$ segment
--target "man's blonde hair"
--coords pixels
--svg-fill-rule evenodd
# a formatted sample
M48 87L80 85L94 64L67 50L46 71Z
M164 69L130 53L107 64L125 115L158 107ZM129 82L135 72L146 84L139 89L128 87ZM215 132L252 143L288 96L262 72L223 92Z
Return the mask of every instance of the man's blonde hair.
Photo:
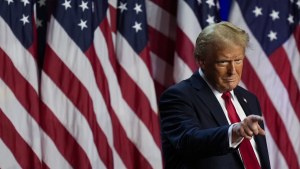
M197 38L196 42L196 46L194 51L194 55L197 62L201 60L205 59L209 52L217 50L228 45L234 44L246 48L249 42L249 35L242 29L232 24L233 23L223 21L223 22L212 24L204 28Z

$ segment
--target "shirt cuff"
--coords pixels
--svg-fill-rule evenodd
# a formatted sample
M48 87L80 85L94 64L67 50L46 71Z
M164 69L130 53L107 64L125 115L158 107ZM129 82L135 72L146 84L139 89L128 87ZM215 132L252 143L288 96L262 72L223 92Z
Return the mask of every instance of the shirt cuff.
M241 142L242 142L244 138L242 137L238 140L236 142L232 143L232 130L234 125L236 125L236 123L235 123L231 125L228 130L229 145L230 148L234 148L238 147Z

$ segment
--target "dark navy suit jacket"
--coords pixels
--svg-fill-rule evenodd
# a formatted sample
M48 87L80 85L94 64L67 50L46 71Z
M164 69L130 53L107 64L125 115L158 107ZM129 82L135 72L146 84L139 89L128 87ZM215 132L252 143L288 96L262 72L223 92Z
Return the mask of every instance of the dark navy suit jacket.
M161 96L159 106L161 122L163 155L165 160L165 169L242 169L243 165L237 150L229 147L228 131L229 125L220 104L207 84L197 70L190 78L175 85L166 90ZM238 100L247 116L251 114L261 115L260 106L256 97L244 89L238 86L233 90ZM270 169L266 140L264 136L255 136L255 139L262 169Z

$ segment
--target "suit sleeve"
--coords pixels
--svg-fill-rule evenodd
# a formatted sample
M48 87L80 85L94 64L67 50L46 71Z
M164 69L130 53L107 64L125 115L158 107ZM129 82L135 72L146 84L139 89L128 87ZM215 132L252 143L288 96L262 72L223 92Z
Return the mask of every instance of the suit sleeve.
M173 88L168 90L161 96L159 105L162 134L164 148L164 151L169 151L165 148L171 149L175 149L176 152L182 153L186 156L210 157L211 156L222 155L233 151L235 150L229 147L228 138L228 133L229 125L218 127L216 126L212 128L208 127L207 128L200 124L197 114L201 114L203 112L196 112L194 104L193 97L189 96L187 92Z

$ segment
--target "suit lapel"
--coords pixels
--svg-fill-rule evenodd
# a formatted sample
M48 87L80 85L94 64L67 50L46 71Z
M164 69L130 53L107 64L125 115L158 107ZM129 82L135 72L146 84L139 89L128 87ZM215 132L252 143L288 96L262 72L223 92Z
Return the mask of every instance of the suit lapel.
M234 89L234 93L236 96L246 115L247 116L251 115L252 114L253 114L249 108L246 98L236 89Z
M198 71L196 71L191 78L191 83L194 88L198 91L197 93L199 97L200 100L206 105L207 105L212 115L215 119L218 124L218 125L222 126L223 125L228 125L228 122L222 109L217 99L213 93L210 88L204 80L200 75Z

